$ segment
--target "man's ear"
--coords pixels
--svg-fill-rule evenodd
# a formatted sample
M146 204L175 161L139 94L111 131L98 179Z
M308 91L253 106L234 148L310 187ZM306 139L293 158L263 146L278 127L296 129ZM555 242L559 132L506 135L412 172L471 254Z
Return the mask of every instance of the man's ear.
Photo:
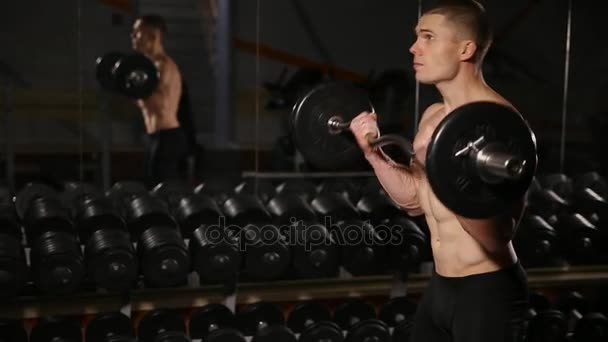
M472 59L476 52L477 48L477 46L475 42L471 40L466 40L462 42L460 50L460 58L462 61L466 61Z

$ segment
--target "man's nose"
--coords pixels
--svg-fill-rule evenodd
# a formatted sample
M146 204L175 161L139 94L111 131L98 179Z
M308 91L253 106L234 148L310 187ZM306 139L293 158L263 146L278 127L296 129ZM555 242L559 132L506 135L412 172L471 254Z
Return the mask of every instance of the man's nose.
M416 53L417 55L417 42L415 42L410 46L409 51L409 52L415 55Z

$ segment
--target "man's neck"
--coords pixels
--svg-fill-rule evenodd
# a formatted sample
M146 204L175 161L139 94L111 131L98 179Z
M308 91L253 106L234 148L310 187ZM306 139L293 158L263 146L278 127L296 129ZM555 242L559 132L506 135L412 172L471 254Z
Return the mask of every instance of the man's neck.
M442 82L436 84L436 86L442 96L445 107L447 111L451 111L458 107L474 100L479 94L487 91L488 87L483 77L481 70L471 65L464 65L463 68L454 79Z

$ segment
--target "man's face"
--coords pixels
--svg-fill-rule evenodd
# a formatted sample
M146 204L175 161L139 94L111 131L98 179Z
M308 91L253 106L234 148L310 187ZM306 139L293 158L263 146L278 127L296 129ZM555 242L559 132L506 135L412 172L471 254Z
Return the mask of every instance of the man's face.
M154 42L155 36L154 30L142 24L141 20L137 19L134 23L131 34L131 38L132 48L137 51L142 52L147 52L151 51Z
M437 14L428 14L421 17L415 29L417 38L413 45L410 47L410 51L413 55L413 66L415 71L416 79L422 83L431 84L435 84L441 81L452 79L457 73L460 60L460 53L463 43L459 38L458 26L447 21L443 15Z

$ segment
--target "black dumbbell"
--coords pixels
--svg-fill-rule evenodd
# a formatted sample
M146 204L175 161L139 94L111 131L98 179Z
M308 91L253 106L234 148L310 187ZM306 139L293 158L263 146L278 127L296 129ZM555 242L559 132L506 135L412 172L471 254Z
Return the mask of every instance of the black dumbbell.
M599 228L582 215L578 213L562 214L557 217L553 225L556 229L561 253L567 261L573 264L590 264L599 262L598 258L601 248Z
M391 342L391 337L389 327L386 323L378 319L374 307L360 299L350 299L338 306L334 312L334 320L343 330L347 331L345 341L354 342L361 342L366 341Z
M153 61L141 53L124 54L116 51L112 51L96 59L96 79L104 89L112 92L116 92L134 99L144 99L148 97L157 89L159 82L160 74Z
M237 185L235 186L234 191L235 194L245 194L254 195L260 199L262 203L266 203L275 196L276 192L275 188L270 180L266 179L253 179L249 178L242 181Z
M548 174L540 175L539 180L543 188L551 190L563 198L569 198L573 191L574 186L573 179L567 175L563 173L550 173Z
M256 195L242 193L232 195L224 202L222 210L226 218L226 236L237 236L240 243L240 249L243 253L244 267L244 275L259 280L275 279L283 274L288 268L291 257L290 249L283 235L276 226L271 224L271 217L262 202Z
M211 303L199 308L195 309L190 316L189 326L190 338L209 342L246 342L245 336L237 329L236 317L227 307L221 304Z
M527 342L563 342L567 334L567 330L568 328L566 319L561 311L553 309L549 309L536 312L534 316L530 318L526 331L527 338L526 339Z
M529 302L528 309L526 315L526 319L528 320L535 316L539 312L551 309L552 305L550 300L544 293L537 291L532 291L529 293L528 304Z
M8 298L19 294L24 285L28 275L28 267L25 254L25 250L22 241L23 239L21 231L21 227L13 205L9 203L0 204L0 225L3 229L0 233L0 298Z
M552 216L559 215L570 212L571 208L570 204L566 198L561 196L553 190L544 188L538 190L529 192L527 213L533 215L537 215L542 217L547 220Z
M135 181L120 181L113 184L113 186L107 191L106 195L112 202L125 221L129 230L132 240L137 241L143 232L152 226L169 226L177 229L177 223L170 214L168 206L161 200L151 194L143 183Z
M289 179L279 184L275 189L277 194L294 194L298 196L303 198L306 202L310 202L317 194L317 185L310 180L306 179Z
M571 340L573 342L602 342L608 340L608 318L600 312L589 312L581 317L577 322L572 333Z
M369 193L361 196L356 205L358 211L360 212L361 216L364 220L369 220L374 225L378 225L382 221L402 215L402 211L386 194L379 192L375 193Z
M378 318L393 328L405 321L413 321L417 308L417 304L411 298L404 296L396 297L390 299L382 305L378 314Z
M225 200L221 209L226 218L226 223L231 226L242 227L248 224L253 224L266 223L271 221L271 217L263 203L256 195L242 193L244 194L234 194L230 196Z
M305 342L339 342L343 341L344 337L342 330L335 322L331 321L331 314L327 306L315 301L307 301L296 304L289 314L287 320L287 326L290 330L299 335L298 341Z
M374 307L370 304L358 298L350 299L342 303L335 308L333 315L333 320L340 326L342 330L347 330L354 325L362 321L373 319L377 317Z
M337 275L339 264L339 252L338 247L326 228L322 223L317 221L315 212L302 196L288 191L277 195L268 202L267 207L273 218L273 222L280 227L290 246L292 246L293 264L292 270L296 278L308 278L331 277Z
M82 342L82 337L81 328L79 320L73 317L63 316L48 316L39 319L36 325L32 328L30 336L30 342Z
M387 236L380 238L388 244L389 259L394 270L405 274L417 271L421 263L428 257L429 243L429 239L415 221L404 215L398 215L390 219L383 221L374 228L377 234Z
M603 226L608 219L608 184L604 178L596 172L589 172L580 175L574 179L574 188L571 197L571 202L574 210L582 215L597 226Z
M88 324L86 328L85 337L85 342L135 342L135 338L133 326L130 318L121 312L109 312L96 315Z
M122 215L126 222L132 239L137 238L137 251L140 265L145 282L149 287L171 287L185 284L191 267L189 254L186 244L174 219L169 213L166 205L158 198L150 194L142 183L126 182L116 182L107 194L114 202L122 206Z
M340 247L341 259L341 263L344 269L354 276L370 275L383 273L387 267L388 245L388 241L383 240L383 238L369 222L358 219L350 219L337 222L332 224L329 229L333 238Z
M305 279L334 277L338 275L341 255L339 245L324 224L315 220L302 220L288 226L283 230L288 237L287 239L292 247L292 270L294 278L301 278Z
M194 231L202 225L215 225L220 224L220 219L222 216L221 210L214 199L207 195L201 194L194 194L191 188L182 182L172 181L159 183L152 191L152 193L163 200L169 208L169 212L177 222L180 228L182 235L185 239L191 239Z
M311 221L316 219L316 213L310 204L306 201L304 196L289 192L285 192L276 195L271 198L266 205L268 212L272 215L272 219L275 224L280 226L293 224L298 221Z
M274 342L278 341L285 342L294 342L297 340L295 335L289 328L285 326L285 319L282 311L280 307L274 304L267 302L260 302L246 305L238 310L236 316L239 329L244 335L252 337L252 342Z
M77 238L73 224L69 217L69 212L63 205L58 192L47 185L36 183L27 183L19 192L15 198L15 208L24 228L26 237L30 246L30 264L36 286L44 293L59 294L71 293L79 288L84 275L84 260L79 242Z
M16 319L0 318L0 342L27 342L28 340L27 334L24 326L22 321Z
M85 259L87 273L98 287L113 292L122 292L132 287L137 277L138 271L137 257L124 221L112 204L99 189L90 184L79 182L69 182L64 185L63 199L67 206L71 208L72 218L79 234L80 240L85 247Z
M554 227L550 224L542 217L538 215L524 215L514 238L513 244L523 264L529 267L540 267L552 265L554 258L558 256L557 237L557 233Z
M203 182L199 184L194 188L193 192L198 195L205 195L213 198L220 207L223 206L224 202L230 197L234 195L234 190L242 181L242 179L235 177L225 176L227 177L215 177L207 179Z
M347 198L338 193L332 192L327 192L323 193L319 193L311 202L311 205L317 214L318 219L325 223L328 219L335 222L338 221L359 219L360 215L353 203Z
M331 178L322 181L318 187L318 193L336 193L346 198L352 203L357 203L361 196L358 189L359 185L355 181L351 179L339 178Z
M200 225L194 232L192 237L189 241L189 249L192 261L193 270L198 274L201 283L226 284L230 284L235 282L242 265L242 259L239 234L234 234L234 231L226 229L225 225L221 224L214 225Z
M291 249L285 237L278 227L272 224L268 221L267 223L251 224L247 224L236 233L239 237L240 247L243 252L243 258L244 262L243 269L244 276L256 280L272 280L280 278L285 275L289 268L292 256ZM229 229L238 229L238 226L233 226Z
M568 325L568 331L573 331L576 325L577 321L581 319L585 314L589 312L589 304L587 300L580 292L576 291L571 291L566 294L560 297L557 302L555 308L563 313L565 318Z
M190 338L186 335L186 325L182 316L177 311L166 309L155 309L144 314L137 327L137 332L138 342L191 342Z
M389 300L381 307L378 316L380 320L386 323L389 327L393 328L392 339L393 342L404 341L409 341L417 307L416 303L408 297L403 296L401 297L396 297Z

